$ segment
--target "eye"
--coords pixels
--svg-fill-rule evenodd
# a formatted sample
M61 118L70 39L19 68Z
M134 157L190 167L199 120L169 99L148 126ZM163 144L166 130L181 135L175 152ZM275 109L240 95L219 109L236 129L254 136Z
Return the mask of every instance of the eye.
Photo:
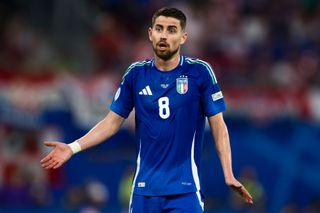
M169 28L168 31L170 34L174 34L178 31L174 28Z
M161 28L159 27L155 27L155 31L157 32L161 32Z

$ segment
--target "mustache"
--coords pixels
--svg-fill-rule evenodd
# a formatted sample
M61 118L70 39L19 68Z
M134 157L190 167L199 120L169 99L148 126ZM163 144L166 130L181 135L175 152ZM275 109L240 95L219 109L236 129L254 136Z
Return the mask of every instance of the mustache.
M157 46L162 45L169 46L169 45L166 40L167 39L160 38L160 40L161 41L157 42Z
M167 47L170 45L166 42L167 41L161 40L159 42L158 41L156 45L158 46L163 45Z

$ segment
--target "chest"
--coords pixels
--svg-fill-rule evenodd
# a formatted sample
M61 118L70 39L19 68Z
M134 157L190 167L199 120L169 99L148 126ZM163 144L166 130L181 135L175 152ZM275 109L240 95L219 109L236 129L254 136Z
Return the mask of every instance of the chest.
M199 102L198 100L200 95L199 88L196 76L192 75L192 74L180 71L177 71L169 73L162 73L150 70L147 70L140 74L140 76L135 79L134 91L135 103L136 110L149 111L147 112L152 113L159 114L160 117L164 119L170 116L174 112L182 108L187 108L193 106Z

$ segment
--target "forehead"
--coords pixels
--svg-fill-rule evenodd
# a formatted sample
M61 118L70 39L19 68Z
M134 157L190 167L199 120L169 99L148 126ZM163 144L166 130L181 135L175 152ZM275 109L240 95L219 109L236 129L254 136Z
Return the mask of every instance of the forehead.
M177 28L181 28L180 23L181 22L177 19L172 17L160 16L156 18L155 21L154 25L160 25L165 27L170 26L176 26Z

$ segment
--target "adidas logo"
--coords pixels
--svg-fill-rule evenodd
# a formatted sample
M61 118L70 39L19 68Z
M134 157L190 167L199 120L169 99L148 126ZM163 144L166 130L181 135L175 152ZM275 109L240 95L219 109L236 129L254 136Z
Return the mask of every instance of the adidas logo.
M147 86L143 89L143 90L139 92L139 95L150 95L151 97L152 93L150 89L149 85Z

